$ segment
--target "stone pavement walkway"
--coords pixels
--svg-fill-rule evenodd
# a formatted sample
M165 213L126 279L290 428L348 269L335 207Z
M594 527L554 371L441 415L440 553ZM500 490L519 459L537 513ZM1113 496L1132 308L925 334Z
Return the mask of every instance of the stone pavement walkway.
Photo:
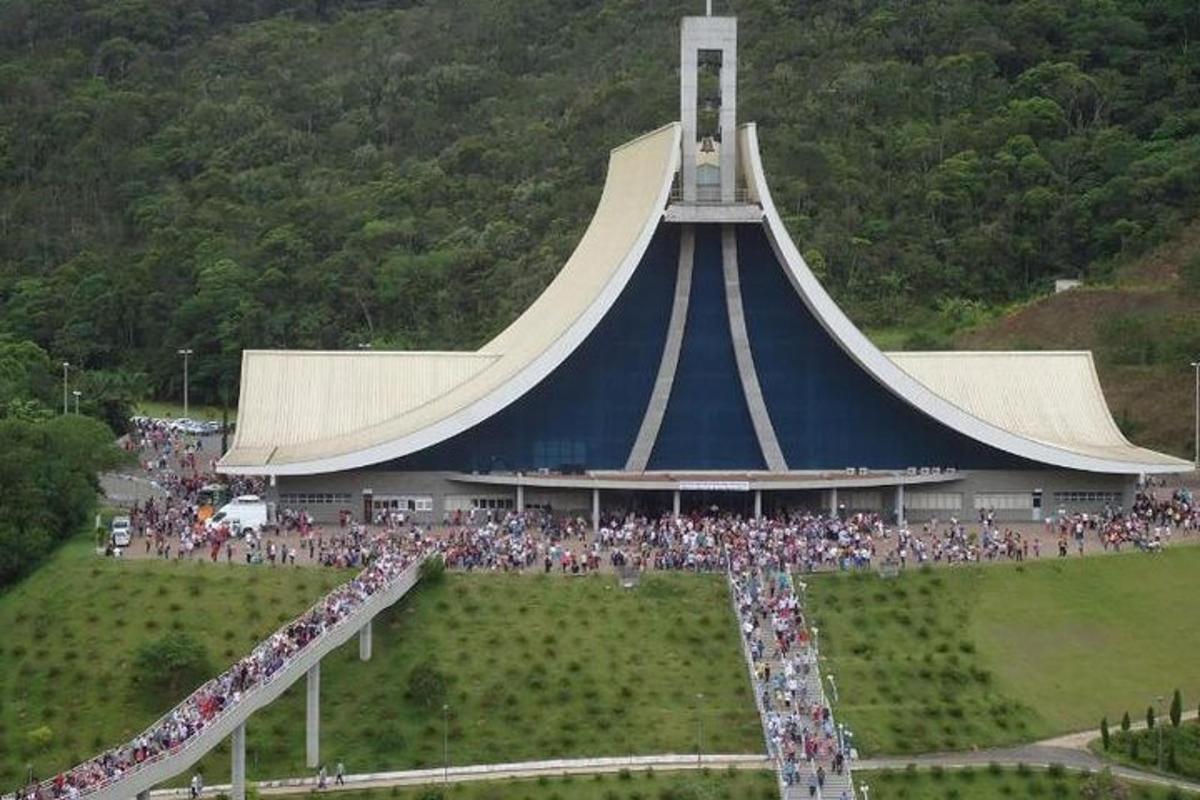
M619 773L624 770L637 771L675 772L708 769L773 770L773 764L760 754L683 754L598 758L561 759L501 764L457 766L416 770L345 775L345 786L336 786L331 772L325 791L358 791L377 788L426 786L439 784L565 776ZM306 794L316 789L316 777L260 781L254 784L261 795ZM150 794L155 800L171 800L189 797L189 788L155 789ZM226 785L204 786L203 794L208 797L229 793L230 786Z

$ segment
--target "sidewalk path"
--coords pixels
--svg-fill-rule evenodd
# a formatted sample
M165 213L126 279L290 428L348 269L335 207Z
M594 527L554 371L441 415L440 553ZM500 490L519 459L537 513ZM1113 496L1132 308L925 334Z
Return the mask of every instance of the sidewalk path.
M424 786L442 783L460 783L562 776L618 773L623 770L668 772L691 771L702 769L735 769L773 771L773 764L760 754L733 755L727 754L688 755L674 754L670 755L567 759L485 765L457 766L416 770L345 775L345 786L334 786L333 763L326 766L331 771L325 791L354 791L378 788ZM254 784L261 795L306 794L316 789L316 777L260 781ZM171 800L188 797L189 788L155 789L150 796L156 800ZM204 795L210 797L230 792L227 785L204 786Z
M1086 750L1089 743L1100 738L1099 727L1092 730L1078 732L1040 741L1035 744L1044 746ZM1194 710L1183 713L1181 719L1185 721L1197 718L1198 712ZM1131 726L1132 731L1144 730L1147 726L1144 719L1139 722L1134 722ZM1114 734L1120 730L1120 719L1114 723L1110 723L1110 729Z
M1137 782L1177 788L1200 795L1200 783L1156 774L1117 765L1104 760L1085 749L1040 744L967 752L901 757L887 757L861 760L855 763L855 772L888 769L901 770L912 764L925 768L937 766L949 769L991 765L1013 766L1022 765L1046 768L1053 764L1058 764L1069 770L1089 772L1097 772L1109 767L1115 776Z

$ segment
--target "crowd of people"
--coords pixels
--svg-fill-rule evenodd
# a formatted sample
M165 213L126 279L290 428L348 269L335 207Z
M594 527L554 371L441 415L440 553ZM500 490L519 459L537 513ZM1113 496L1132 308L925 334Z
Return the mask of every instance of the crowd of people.
M331 592L301 617L284 626L220 676L206 683L156 724L130 742L19 794L18 800L73 799L185 744L388 584L418 559L439 552L449 568L510 572L535 571L583 574L602 570L676 570L729 573L769 749L789 786L807 782L812 795L823 788L827 775L845 770L849 749L839 736L816 675L816 657L791 575L823 570L863 570L880 563L903 569L910 566L1040 558L1043 537L999 526L992 511L980 511L977 527L956 519L914 526L888 525L879 514L862 513L834 516L800 510L757 519L712 513L646 515L633 513L606 516L594 534L584 519L531 510L456 515L439 530L393 514L376 520L373 530L346 513L331 530L316 524L304 509L279 509L277 539L239 540L235 532L203 524L201 498L213 477L203 461L204 446L162 425L142 424L129 442L166 496L134 505L130 515L134 532L161 558L188 558L198 552L232 561L235 541L249 561L285 564L300 560L325 566L362 568L357 577ZM1058 540L1058 555L1067 556L1069 540L1082 552L1084 540L1092 536L1105 550L1129 545L1153 552L1176 532L1200 532L1200 514L1189 491L1180 488L1167 498L1141 492L1129 512L1110 508L1099 514L1058 512L1046 521L1045 534ZM230 494L258 493L262 487L255 481L232 479Z
M351 616L371 598L397 581L406 571L432 552L428 539L419 535L379 537L374 543L369 563L356 577L334 589L301 616L281 627L225 672L203 685L156 723L129 742L58 775L50 781L30 786L18 794L17 800L54 800L58 798L77 798L181 747L206 729L225 712L234 707L249 693L268 682L309 646Z
M795 564L793 557L778 547L782 536L766 527L726 523L723 527L728 551L729 570L741 632L751 662L755 692L770 756L776 760L782 780L789 786L797 786L807 779L810 797L824 791L828 770L840 775L848 766L847 747L834 725L832 711L821 688L816 651L810 639L802 604L796 593L791 573Z

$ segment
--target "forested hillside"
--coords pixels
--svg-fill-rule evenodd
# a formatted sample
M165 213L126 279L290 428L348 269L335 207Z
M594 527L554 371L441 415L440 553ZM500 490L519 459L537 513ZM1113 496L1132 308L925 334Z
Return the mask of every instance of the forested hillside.
M0 330L113 379L142 372L149 393L177 393L177 347L194 347L192 399L214 401L233 392L242 347L472 347L503 326L547 283L577 238L598 195L608 148L676 117L677 20L703 3L614 0L0 0ZM1057 275L1107 279L1112 265L1172 236L1197 210L1200 193L1200 4L1193 0L717 0L741 19L741 118L757 121L777 199L809 261L860 323L877 326L901 322L911 310L967 300L994 305L1028 297Z

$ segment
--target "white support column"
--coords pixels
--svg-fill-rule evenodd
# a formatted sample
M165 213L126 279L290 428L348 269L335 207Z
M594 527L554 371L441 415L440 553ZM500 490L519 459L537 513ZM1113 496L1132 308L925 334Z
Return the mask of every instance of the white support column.
M518 482L516 486L516 494L515 505L517 513L521 513L525 510L524 487L522 483Z
M905 520L904 517L905 489L903 482L896 485L895 510L895 516L897 525L903 525Z
M319 746L320 736L319 732L320 686L320 664L319 662L307 672L306 746L306 766L312 770L319 766L320 758Z
M678 519L681 513L681 493L679 489L675 489L673 492L673 512L674 518Z
M366 622L359 632L359 656L361 661L369 661L372 656L372 651L373 619Z
M593 533L598 532L600 525L600 490L595 487L592 491L592 523Z
M838 513L838 489L835 487L830 489L830 500L829 513L831 517L837 517Z
M754 515L756 520L761 520L763 516L762 507L762 490L757 488L754 492Z
M246 792L245 765L245 722L235 728L230 737L232 763L231 768L231 783L230 796L231 800L245 800Z

